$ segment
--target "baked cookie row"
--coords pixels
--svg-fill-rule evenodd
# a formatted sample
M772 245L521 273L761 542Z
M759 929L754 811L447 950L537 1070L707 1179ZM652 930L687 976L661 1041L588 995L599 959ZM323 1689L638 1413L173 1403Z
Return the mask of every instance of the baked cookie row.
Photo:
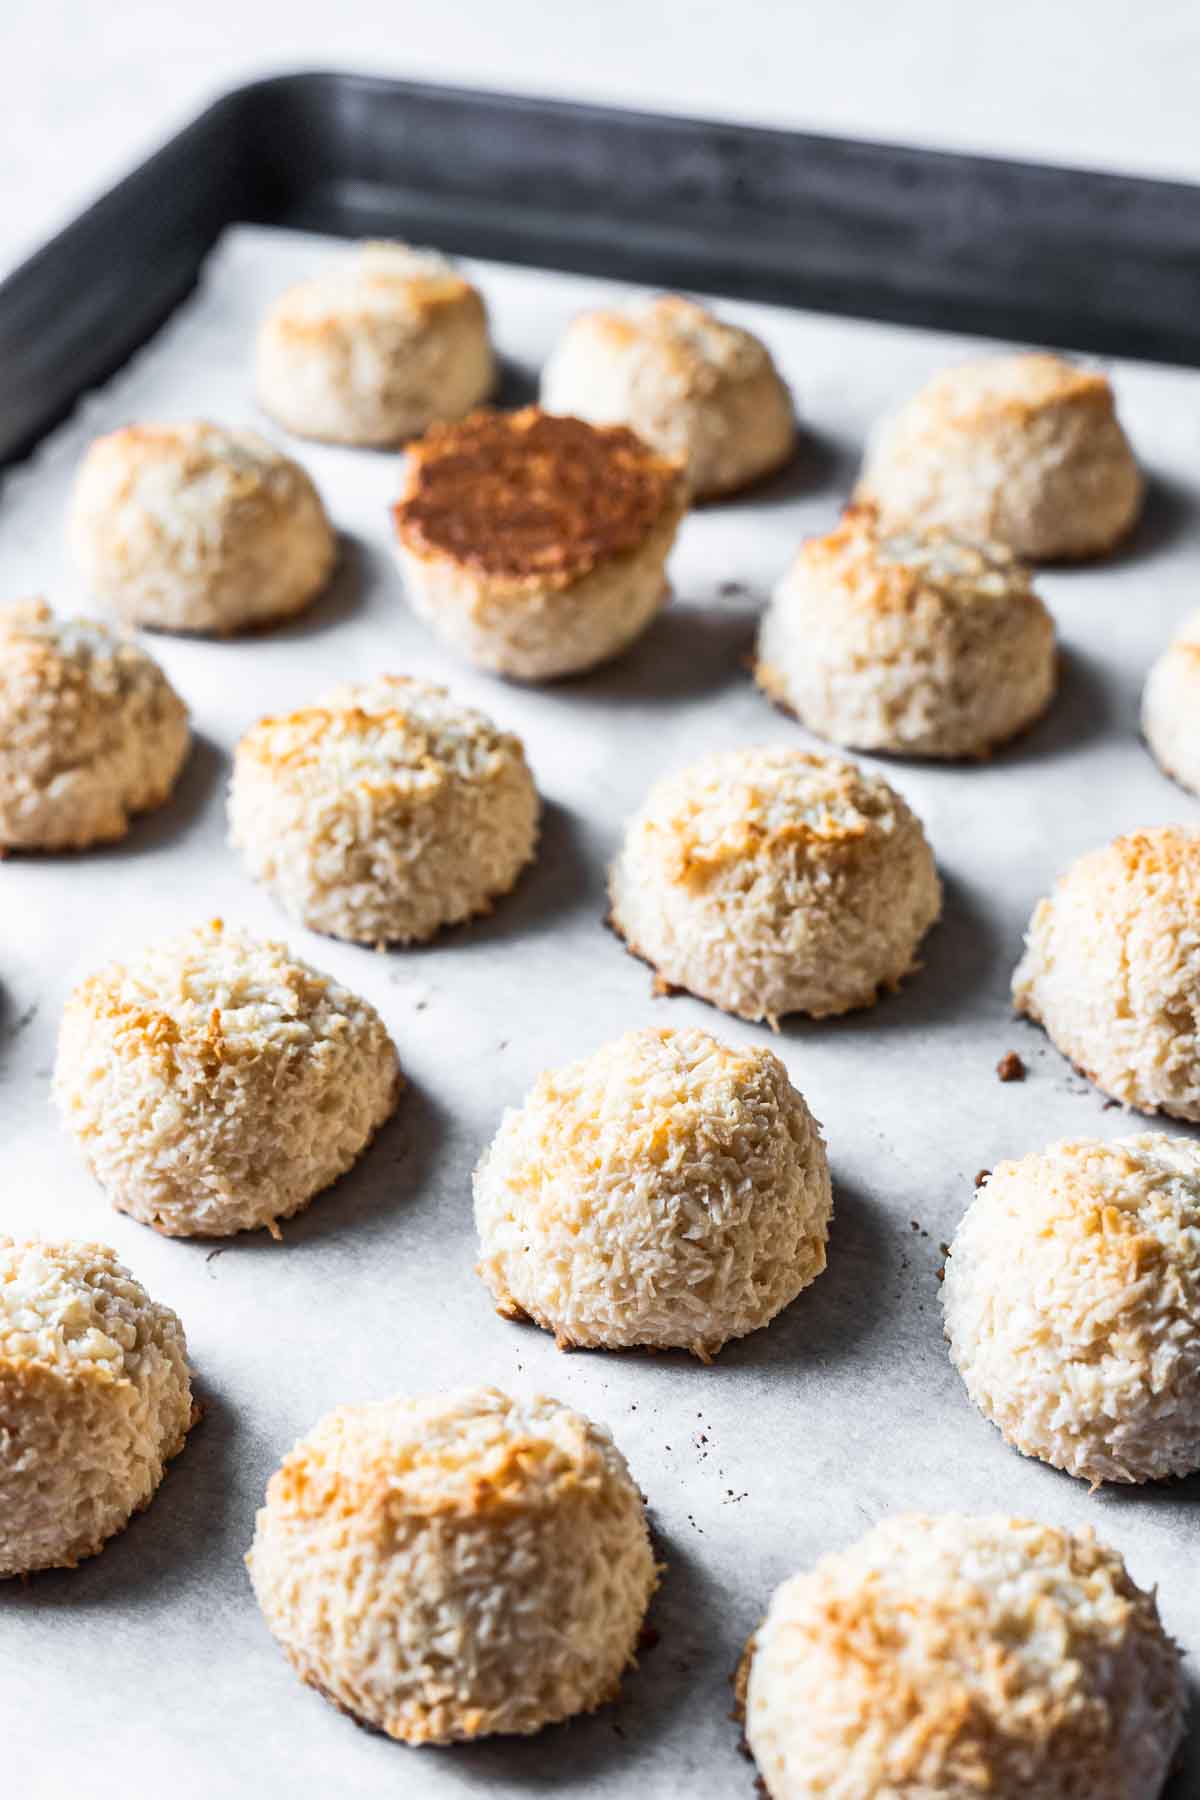
M610 1701L639 1652L652 1596L662 1577L640 1489L607 1429L559 1402L481 1387L339 1407L297 1443L271 1478L246 1562L264 1619L301 1679L358 1722L410 1745L455 1743L497 1733L529 1734ZM776 1800L800 1800L822 1790L883 1797L900 1791L1070 1794L1155 1800L1183 1735L1186 1696L1179 1653L1162 1626L1154 1595L1135 1586L1120 1556L1094 1537L1016 1518L902 1514L780 1585L745 1649L737 1684L738 1710L766 1792ZM194 1419L183 1329L102 1245L0 1242L0 1574L73 1562L98 1550L153 1494ZM1078 1399L1088 1364L1080 1359L1070 1391ZM1142 1196L1153 1214L1159 1188Z

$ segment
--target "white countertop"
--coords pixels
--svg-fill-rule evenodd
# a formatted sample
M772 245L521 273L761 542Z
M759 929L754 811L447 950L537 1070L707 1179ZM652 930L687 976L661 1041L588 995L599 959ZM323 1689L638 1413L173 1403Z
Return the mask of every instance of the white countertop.
M780 124L1200 180L1200 136L1195 127L1195 85L1200 62L1200 9L1189 0L1156 0L1135 10L1124 0L1048 5L1045 0L1009 0L1003 8L981 9L953 0L860 0L853 8L841 0L679 0L656 10L639 0L547 7L545 0L339 1L335 7L295 0L127 0L118 8L86 0L11 0L0 8L0 101L5 131L0 167L0 274L9 268L218 93L250 76L300 68L333 67Z

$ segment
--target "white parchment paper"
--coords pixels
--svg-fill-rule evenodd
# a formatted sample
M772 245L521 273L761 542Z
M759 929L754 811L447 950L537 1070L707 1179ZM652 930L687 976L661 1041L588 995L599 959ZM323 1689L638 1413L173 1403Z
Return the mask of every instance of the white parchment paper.
M388 546L396 457L291 443L320 485L345 542L338 581L308 616L267 636L226 643L156 637L151 646L194 711L197 744L176 798L111 851L0 863L0 1230L103 1237L184 1321L207 1414L147 1514L80 1569L0 1585L0 1787L25 1800L46 1796L404 1795L748 1796L754 1770L739 1758L728 1678L775 1583L896 1508L1001 1510L1094 1528L1119 1546L1193 1660L1200 1656L1200 1478L1159 1489L1098 1492L1011 1453L968 1402L941 1341L937 1272L978 1170L1067 1134L1122 1135L1140 1123L1106 1106L1032 1027L1011 1021L1007 986L1030 907L1068 858L1124 829L1181 818L1200 823L1200 806L1159 774L1137 736L1138 694L1149 662L1199 597L1200 374L1133 365L1116 370L1123 414L1154 481L1143 527L1115 562L1042 577L1066 649L1062 695L1038 728L988 766L880 765L923 817L947 883L946 911L918 976L872 1011L821 1024L794 1022L773 1043L826 1128L837 1195L828 1271L782 1317L705 1368L679 1356L559 1355L547 1335L497 1319L474 1272L469 1172L500 1116L539 1073L640 1022L696 1023L743 1043L769 1037L687 998L653 1000L648 975L603 928L605 864L653 776L714 747L810 740L759 698L742 666L762 599L800 537L832 523L871 421L936 368L974 348L965 340L729 303L775 350L812 434L798 465L760 494L688 519L673 564L676 602L629 655L590 677L542 690L502 684L455 664L409 614ZM661 1636L612 1707L533 1739L413 1752L358 1730L296 1681L260 1620L241 1561L268 1475L295 1438L336 1403L477 1380L556 1394L609 1423L649 1498L668 1571L651 1617ZM263 1234L214 1245L167 1241L110 1210L58 1125L47 1099L57 1017L70 986L109 959L214 913L290 943L380 1007L412 1085L396 1117L356 1169L273 1242ZM225 847L224 788L232 745L258 714L301 704L331 682L391 670L438 678L522 735L547 804L539 862L493 916L420 949L384 955L318 938L287 922ZM314 237L239 228L213 254L200 289L151 346L58 432L0 494L0 568L5 596L43 591L61 611L87 608L61 545L67 486L88 439L128 421L201 415L254 424L249 345L263 304L331 252ZM574 312L617 291L589 279L477 266L516 394ZM1011 1048L1031 1065L1024 1085L1000 1085L994 1065ZM1194 1742L1172 1797L1200 1796L1200 1750Z

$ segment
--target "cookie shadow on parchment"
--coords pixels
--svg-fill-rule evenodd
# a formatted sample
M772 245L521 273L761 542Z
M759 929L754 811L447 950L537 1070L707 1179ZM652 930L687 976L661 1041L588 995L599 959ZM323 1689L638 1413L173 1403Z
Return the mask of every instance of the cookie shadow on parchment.
M780 1023L780 1037L799 1048L812 1039L834 1042L890 1031L917 1031L958 1018L978 1015L980 1004L994 998L1008 1017L1008 979L1021 947L1009 942L996 926L976 888L955 872L939 864L943 890L942 915L917 949L919 967L905 978L897 989L881 992L873 1005L829 1018L813 1020L801 1014L788 1015Z
M1193 1665L1185 1665L1185 1681L1187 1696L1187 1712L1184 1742L1177 1754L1171 1777L1162 1791L1161 1800L1195 1800L1200 1793L1200 1674Z
M1066 754L1105 735L1117 723L1120 703L1105 679L1102 663L1075 645L1060 645L1058 659L1058 687L1052 701L1039 720L994 753L993 763L1002 766L1042 761Z
M1147 559L1173 546L1200 517L1200 494L1174 477L1154 468L1145 468L1143 472L1146 484L1145 495L1137 523L1127 537L1101 559L1086 559L1049 564L1056 577L1093 572L1099 569L1118 569Z
M227 1394L206 1389L202 1369L193 1374L193 1393L200 1415L190 1429L184 1447L168 1465L161 1485L146 1508L96 1554L71 1569L46 1570L0 1583L0 1607L7 1612L47 1613L59 1607L74 1614L91 1608L163 1615L165 1631L175 1629L168 1622L189 1599L202 1606L213 1587L212 1569L240 1563L252 1529L253 1515L241 1516L236 1500L238 1470L245 1458L244 1429Z
M215 1240L186 1239L189 1249L214 1264L219 1256L257 1255L269 1260L327 1239L344 1239L348 1245L359 1246L374 1229L391 1230L398 1214L411 1210L449 1129L449 1111L429 1090L406 1074L404 1087L394 1111L352 1167L293 1218L280 1221L278 1240L264 1229Z
M193 730L187 757L171 792L162 804L135 815L125 836L117 841L67 850L16 850L9 853L15 862L53 863L81 871L86 865L129 860L169 845L192 828L204 812L225 772L227 760L217 744L203 733Z
M444 1761L467 1790L486 1791L499 1784L517 1784L531 1793L569 1792L628 1764L630 1786L637 1785L633 1769L667 1738L683 1707L703 1696L710 1711L723 1723L733 1704L728 1672L736 1663L742 1646L730 1637L728 1599L709 1573L703 1555L658 1530L651 1507L650 1522L656 1558L667 1566L651 1604L636 1667L625 1672L618 1697L593 1713L551 1726L531 1738L501 1737L421 1753ZM702 1769L686 1742L670 1746L682 1793ZM730 1722L723 1756L732 1788L741 1766L737 1752L738 1728Z
M392 953L418 971L423 957L454 946L456 954L469 954L511 939L544 933L558 920L592 898L584 839L585 822L563 804L542 795L538 841L533 861L521 872L513 889L496 900L490 912L438 933L428 944L399 947Z
M884 1298L901 1263L884 1206L855 1183L843 1179L833 1167L833 1209L825 1270L765 1327L726 1347L718 1357L715 1372L744 1368L791 1378L800 1370L832 1366L860 1355L864 1343L889 1328Z
M538 403L540 388L540 372L535 364L524 362L507 355L500 355L498 359L496 387L486 404L500 410L514 410Z
M750 681L747 665L752 657L760 607L766 596L731 582L729 598L711 603L692 603L675 598L628 651L613 662L562 685L565 693L606 709L688 702Z
M829 530L833 527L844 505L848 503L861 458L862 447L859 442L832 436L801 425L798 430L795 449L786 462L774 471L730 496L702 504L705 511L711 508L731 511L781 507L826 492L829 498Z
M321 635L340 626L361 610L367 594L378 585L382 577L391 575L393 565L377 548L353 533L339 529L337 559L331 577L315 600L300 613L260 634L263 639L290 641ZM326 677L323 685L331 685L331 678ZM252 708L247 720L255 715Z

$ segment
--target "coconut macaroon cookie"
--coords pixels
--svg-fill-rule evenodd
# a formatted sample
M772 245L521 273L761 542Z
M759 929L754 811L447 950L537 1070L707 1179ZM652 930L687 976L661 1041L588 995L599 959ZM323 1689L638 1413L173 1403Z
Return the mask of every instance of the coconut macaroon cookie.
M871 441L855 498L877 506L887 531L910 531L939 525L972 539L997 539L1032 561L1076 559L1103 555L1128 534L1140 513L1144 483L1118 416L1108 378L1046 352L992 357L943 371L880 427Z
M823 1017L870 1005L916 967L916 948L941 911L941 886L922 826L902 797L881 778L839 759L779 747L714 753L658 782L629 826L610 874L611 922L633 952L653 966L662 984L683 989L743 1018L773 1022L792 1011Z
M795 450L796 426L791 397L765 345L750 332L721 320L696 302L672 293L638 300L622 308L584 313L573 321L545 367L541 390L542 403L550 412L575 415L598 425L626 424L655 449L685 461L691 492L699 500L716 498L746 486L780 467Z
M1051 896L1038 902L1027 930L1025 953L1012 978L1015 1009L1041 1024L1061 1052L1104 1092L1129 1107L1200 1122L1200 831L1166 826L1134 832L1081 857L1060 877Z
M276 622L304 610L327 584L336 559L336 538L315 487L302 467L255 433L196 420L189 423L126 427L93 442L75 482L68 524L69 541L80 572L91 590L127 622L173 631L230 634Z
M979 1794L1005 1800L1157 1800L1183 1732L1185 1693L1178 1652L1162 1628L1153 1594L1133 1584L1118 1553L1097 1542L1090 1528L1073 1533L1018 1518L910 1515L886 1519L845 1551L830 1554L780 1587L747 1650L741 1677L746 1736L770 1800L963 1800Z
M758 644L755 679L767 695L820 735L858 749L945 758L984 756L1033 722L1047 708L1057 683L1054 621L1032 587L1029 573L1006 546L998 543L972 543L941 530L891 535L880 532L871 509L851 507L833 533L804 542L764 613Z
M401 1089L396 1053L382 1020L369 1004L289 953L282 944L259 941L214 921L185 935L152 945L127 965L115 964L80 984L67 1002L60 1029L52 1089L62 1117L114 1206L169 1236L219 1236L265 1226L271 1232L349 1169L394 1109Z
M942 1296L949 1351L973 1400L1015 1448L1092 1482L1145 1482L1200 1469L1200 1145L1188 1139L1143 1134L1111 1143L1078 1139L997 1167L984 1182L958 1228L946 1264Z
M536 848L540 802L519 741L472 708L457 704L440 686L400 677L384 677L368 685L338 687L304 710L259 721L238 744L229 796L230 840L291 916L328 935L376 945L425 941L441 928L490 910L495 899L511 890Z
M260 404L280 425L303 437L370 447L395 445L424 431L433 421L457 420L487 398L496 381L496 368L484 303L477 289L439 253L396 242L364 242L317 275L290 288L268 310L259 329L256 346L256 384Z
M1144 692L1142 706L1142 728L1148 744L1163 771L1194 793L1200 794L1200 612L1188 619L1180 633L1152 667Z
M168 797L186 757L190 740L187 709L156 662L131 641L91 621L56 622L44 601L31 601L0 609L0 855L6 849L47 850L78 849L125 836L132 815L159 805Z
M71 1567L97 1551L151 1500L163 1477L166 1463L181 1450L194 1414L184 1331L173 1310L153 1301L107 1246L91 1243L20 1242L0 1235L0 1578L47 1568Z
M515 413L478 412L459 425L435 428L408 452L403 492L394 512L399 557L414 610L451 647L480 668L526 680L549 679L581 671L615 655L641 633L669 597L664 568L687 502L679 460L659 455L623 426L599 427L529 407Z
M266 1622L301 1678L353 1718L410 1744L446 1743L497 1733L529 1733L613 1699L635 1650L657 1574L640 1494L607 1430L552 1399L518 1400L484 1387L340 1408L300 1441L271 1479L247 1563Z
M766 1049L735 1050L702 1031L633 1030L586 1059L541 1077L520 1109L509 1110L474 1176L475 1214L480 1243L479 1271L505 1317L528 1318L554 1333L561 1347L684 1348L708 1362L726 1343L764 1326L823 1271L832 1205L830 1177L820 1129L779 1059Z

